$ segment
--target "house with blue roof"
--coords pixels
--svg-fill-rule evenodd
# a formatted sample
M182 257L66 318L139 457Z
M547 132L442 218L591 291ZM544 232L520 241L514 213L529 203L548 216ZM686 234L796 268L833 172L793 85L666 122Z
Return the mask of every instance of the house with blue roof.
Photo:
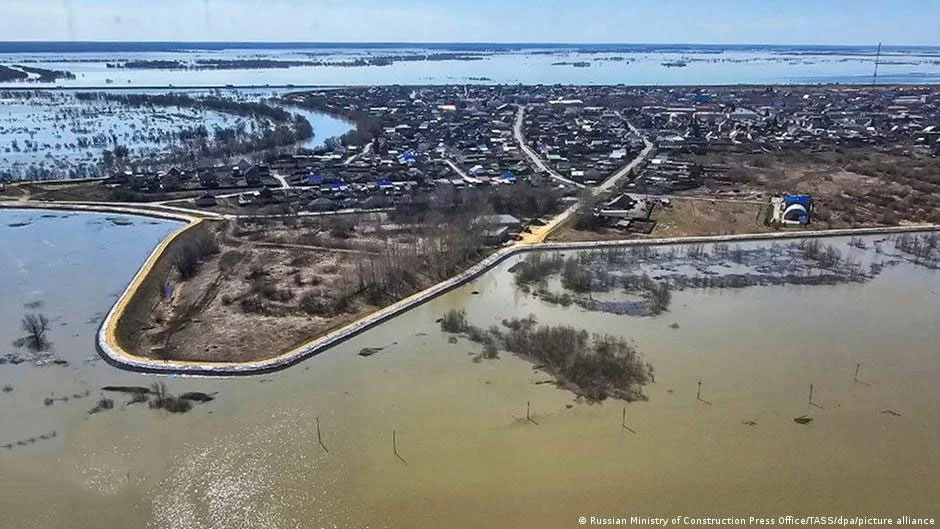
M511 171L505 171L500 175L499 180L502 183L508 184L512 184L516 182L517 178Z

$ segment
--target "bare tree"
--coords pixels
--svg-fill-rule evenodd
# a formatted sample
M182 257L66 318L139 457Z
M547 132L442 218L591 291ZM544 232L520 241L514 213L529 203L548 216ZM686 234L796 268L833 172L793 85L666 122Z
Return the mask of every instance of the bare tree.
M28 334L16 342L20 344L26 344L31 350L39 351L47 347L48 343L44 337L49 326L49 322L46 316L42 314L26 314L21 321L21 327Z
M657 315L668 309L671 299L671 288L666 282L660 283L651 282L649 287L648 304L649 311L651 315Z

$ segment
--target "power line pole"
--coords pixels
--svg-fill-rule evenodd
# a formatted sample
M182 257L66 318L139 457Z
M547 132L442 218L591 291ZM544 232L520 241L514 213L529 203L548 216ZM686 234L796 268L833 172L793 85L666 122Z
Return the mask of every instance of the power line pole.
M873 76L872 85L874 85L877 83L878 69L880 61L880 56L882 45L880 41L877 48L876 57Z

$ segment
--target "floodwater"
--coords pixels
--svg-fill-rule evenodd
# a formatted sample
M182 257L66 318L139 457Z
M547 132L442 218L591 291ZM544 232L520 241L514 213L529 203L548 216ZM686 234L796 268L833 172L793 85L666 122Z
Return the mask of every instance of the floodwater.
M0 98L0 173L8 172L12 175L28 177L35 168L59 172L63 176L79 177L98 174L101 152L119 144L129 147L135 156L159 156L168 152L179 141L170 134L188 126L203 125L211 132L216 128L232 128L240 124L248 134L256 132L259 125L255 120L218 112L180 108L142 110L113 104L79 102L74 97L75 91L29 93L29 98ZM314 136L298 145L311 150L323 147L327 139L341 136L355 127L349 121L323 113L286 105L285 110L304 116L313 127ZM191 94L218 94L244 100L259 100L277 96L286 90L260 89L223 91L193 90ZM139 90L134 93L167 94L166 90Z
M872 282L810 287L758 287L734 290L687 290L674 293L670 311L656 317L632 317L553 306L516 290L507 262L473 282L281 373L230 379L161 377L124 372L94 358L94 319L105 312L148 252L175 224L136 218L132 227L106 221L107 215L69 215L49 219L36 212L0 212L2 299L0 331L11 340L18 336L21 313L42 310L55 322L49 334L56 353L70 366L0 365L0 386L11 383L13 391L0 394L0 445L55 430L55 438L0 451L0 527L293 528L575 527L579 516L861 515L938 517L940 490L940 387L938 272L904 263L886 267ZM445 310L464 307L471 322L484 327L505 317L534 313L542 323L563 323L628 337L655 367L656 383L646 386L647 402L587 404L543 381L549 377L506 352L497 360L472 362L480 347L463 339L452 345L434 322ZM217 399L180 416L123 403L115 393L116 408L89 416L103 384L147 385L159 379L172 391L218 391ZM44 406L45 396L80 394L87 388L91 396ZM860 252L839 240L844 255L862 260ZM368 358L357 355L363 347L386 347ZM815 419L805 426L792 421L805 413ZM524 421L528 401L537 425ZM621 427L623 408L634 434ZM809 384L814 384L814 407L808 407ZM698 380L702 385L703 403L695 401Z
M76 170L81 172L71 176L82 176L97 165L102 151L120 145L131 148L135 156L157 156L168 153L179 141L171 135L183 129L202 125L211 132L216 128L232 128L240 124L247 133L254 133L258 124L253 120L219 112L174 107L155 109L141 109L99 102L81 102L75 99L72 92L44 92L31 94L28 99L0 98L0 170L27 175L29 166L40 165L67 175Z
M325 146L327 140L331 138L338 138L355 128L355 125L344 119L320 112L316 112L293 106L287 106L286 108L293 113L303 115L313 127L314 136L306 141L302 146L308 149L317 149Z
M249 59L341 62L386 55L436 53L419 45L397 48L384 47L372 49L356 45L321 48L314 53L304 49L203 49L176 43L161 51L146 51L10 52L0 55L0 64L28 63L32 66L73 72L77 78L60 80L55 83L3 83L7 86L128 87L204 87L209 86L352 85L500 83L547 84L704 84L870 83L874 70L875 48L776 46L682 46L604 45L576 47L564 46L525 46L518 48L495 45L479 50L469 50L481 60L405 61L386 66L304 66L276 69L203 70L108 69L108 62L147 60ZM935 47L886 47L878 70L881 83L937 83L940 79L940 64ZM662 63L684 63L684 67L668 67ZM590 62L589 67L575 67L573 63Z

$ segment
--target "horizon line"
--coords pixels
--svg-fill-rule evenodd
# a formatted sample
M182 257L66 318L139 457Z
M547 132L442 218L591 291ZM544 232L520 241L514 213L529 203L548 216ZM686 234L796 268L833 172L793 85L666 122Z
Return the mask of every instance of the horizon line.
M22 39L20 40L0 40L0 44L186 44L191 45L204 44L208 45L231 44L301 45L401 45L408 46L431 45L487 45L510 46L780 46L803 47L869 47L876 48L879 42L865 43L785 43L733 42L715 43L693 42L564 42L542 41L386 41L351 40L343 41L265 40L132 40L114 39L92 40L66 40ZM938 48L940 44L882 44L882 47L925 48Z

